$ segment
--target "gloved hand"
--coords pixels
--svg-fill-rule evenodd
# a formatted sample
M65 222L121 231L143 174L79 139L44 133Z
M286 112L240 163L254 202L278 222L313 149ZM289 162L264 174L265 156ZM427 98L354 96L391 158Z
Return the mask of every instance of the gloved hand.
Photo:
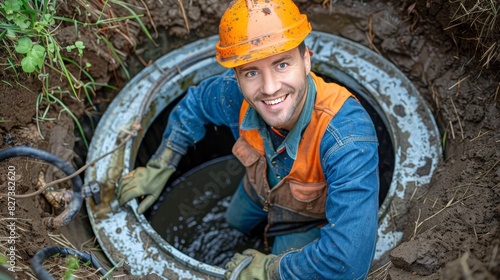
M139 167L122 177L118 184L117 196L118 196L120 207L130 200L142 196L146 196L144 200L139 205L137 212L142 214L157 200L170 176L175 172L178 163L180 159L181 155L167 148L161 148L165 146L160 144L160 147L148 162L146 167Z
M225 274L225 278L228 279L255 280L253 279L264 280L269 280L274 279L272 276L279 265L279 260L277 256L272 254L268 255L263 254L256 250L252 249L248 249L244 251L243 250L242 254L236 253L231 260L225 266L227 270ZM240 269L237 267L249 257L252 257L252 260L248 266L242 270L238 278L238 275L231 275L234 273L238 273Z

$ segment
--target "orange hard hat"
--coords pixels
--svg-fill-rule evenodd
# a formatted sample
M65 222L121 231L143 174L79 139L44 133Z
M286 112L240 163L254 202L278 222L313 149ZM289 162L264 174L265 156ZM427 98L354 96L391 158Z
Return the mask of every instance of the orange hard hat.
M223 66L227 68L232 68L290 50L298 46L306 37L310 32L312 28L305 14L301 14L297 6L290 0L233 0L223 15L219 27L219 34L220 40L216 45L216 60Z

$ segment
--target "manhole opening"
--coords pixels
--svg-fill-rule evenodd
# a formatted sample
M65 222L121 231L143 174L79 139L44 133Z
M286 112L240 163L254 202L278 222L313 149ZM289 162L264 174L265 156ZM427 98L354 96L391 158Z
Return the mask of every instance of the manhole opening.
M223 278L225 271L221 266L236 249L238 244L220 238L227 234L224 227L225 204L223 195L213 196L214 192L228 189L227 197L234 193L228 185L224 188L197 173L207 169L231 171L237 177L234 165L227 165L233 140L226 128L212 126L208 128L207 138L192 148L180 164L176 175L165 189L164 197L146 216L136 213L137 201L133 200L124 207L114 208L113 192L119 175L115 166L123 166L123 172L128 172L136 166L143 166L158 146L165 126L168 114L176 102L172 100L180 96L188 85L195 84L224 70L214 59L214 45L218 40L217 35L192 43L165 55L139 73L115 98L107 111L100 120L90 146L87 161L94 160L116 145L121 129L130 125L142 112L143 105L150 104L151 109L144 115L143 126L151 128L143 131L119 153L104 158L88 168L85 174L85 182L99 181L111 201L96 205L90 200L86 200L90 222L102 248L114 265L124 260L129 264L133 275L145 275L153 272L168 278L196 278L192 276ZM313 31L305 41L315 55L311 59L313 72L329 77L334 77L356 94L372 117L379 133L381 195L378 215L379 221L374 263L385 264L388 260L388 252L402 240L403 232L400 223L394 223L392 212L405 213L412 194L416 188L428 184L440 159L441 143L438 131L430 110L413 85L393 64L364 46L335 35ZM238 179L214 172L221 183L233 182L236 187ZM203 177L201 189L196 190L198 183L189 183L191 177ZM176 198L170 201L176 191L180 192L188 205L179 205L183 200ZM254 247L253 240L241 239L244 248ZM181 178L178 182L189 184L187 193L173 181ZM171 240L166 235L166 227L176 229ZM160 220L161 229L154 224L158 216L165 220ZM216 201L211 207L207 202L213 197ZM180 238L179 233L186 233L188 238ZM180 217L181 209L188 218ZM159 209L165 203L165 210ZM202 249L208 249L208 255Z
M230 131L227 127L209 126L205 138L189 150L180 163L176 172L168 182L159 200L145 214L153 229L168 243L190 257L206 264L222 267L232 256L236 252L240 252L247 248L255 248L263 250L262 241L259 233L251 237L245 236L237 231L228 227L225 221L225 212L229 204L231 196L238 185L245 170L231 154L231 150L234 140ZM365 97L370 97L366 90L354 80L345 74L338 73L337 78L323 77L328 81L334 81L346 87L354 93L371 116L376 128L379 141L379 167L380 181L379 206L383 203L390 186L394 167L394 148L380 108L374 108ZM135 166L144 166L159 145L167 122L169 113L182 96L171 103L163 110L149 127L138 150Z

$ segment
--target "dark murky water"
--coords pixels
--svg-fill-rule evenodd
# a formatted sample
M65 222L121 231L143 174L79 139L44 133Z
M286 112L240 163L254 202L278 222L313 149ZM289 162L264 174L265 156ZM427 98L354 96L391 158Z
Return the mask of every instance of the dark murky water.
M189 171L167 187L159 202L153 208L150 218L151 225L167 242L189 256L205 263L218 266L223 266L232 257L235 252L240 252L248 248L259 248L262 244L261 239L257 237L248 237L229 227L225 220L225 213L229 205L231 196L240 182L244 172L244 168L234 156L223 156L208 162Z

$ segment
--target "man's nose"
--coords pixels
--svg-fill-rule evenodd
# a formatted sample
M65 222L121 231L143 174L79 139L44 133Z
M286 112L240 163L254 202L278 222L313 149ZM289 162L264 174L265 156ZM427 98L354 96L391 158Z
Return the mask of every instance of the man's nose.
M262 74L262 82L261 89L262 93L270 95L275 94L281 87L281 83L273 73L272 71L264 71Z

